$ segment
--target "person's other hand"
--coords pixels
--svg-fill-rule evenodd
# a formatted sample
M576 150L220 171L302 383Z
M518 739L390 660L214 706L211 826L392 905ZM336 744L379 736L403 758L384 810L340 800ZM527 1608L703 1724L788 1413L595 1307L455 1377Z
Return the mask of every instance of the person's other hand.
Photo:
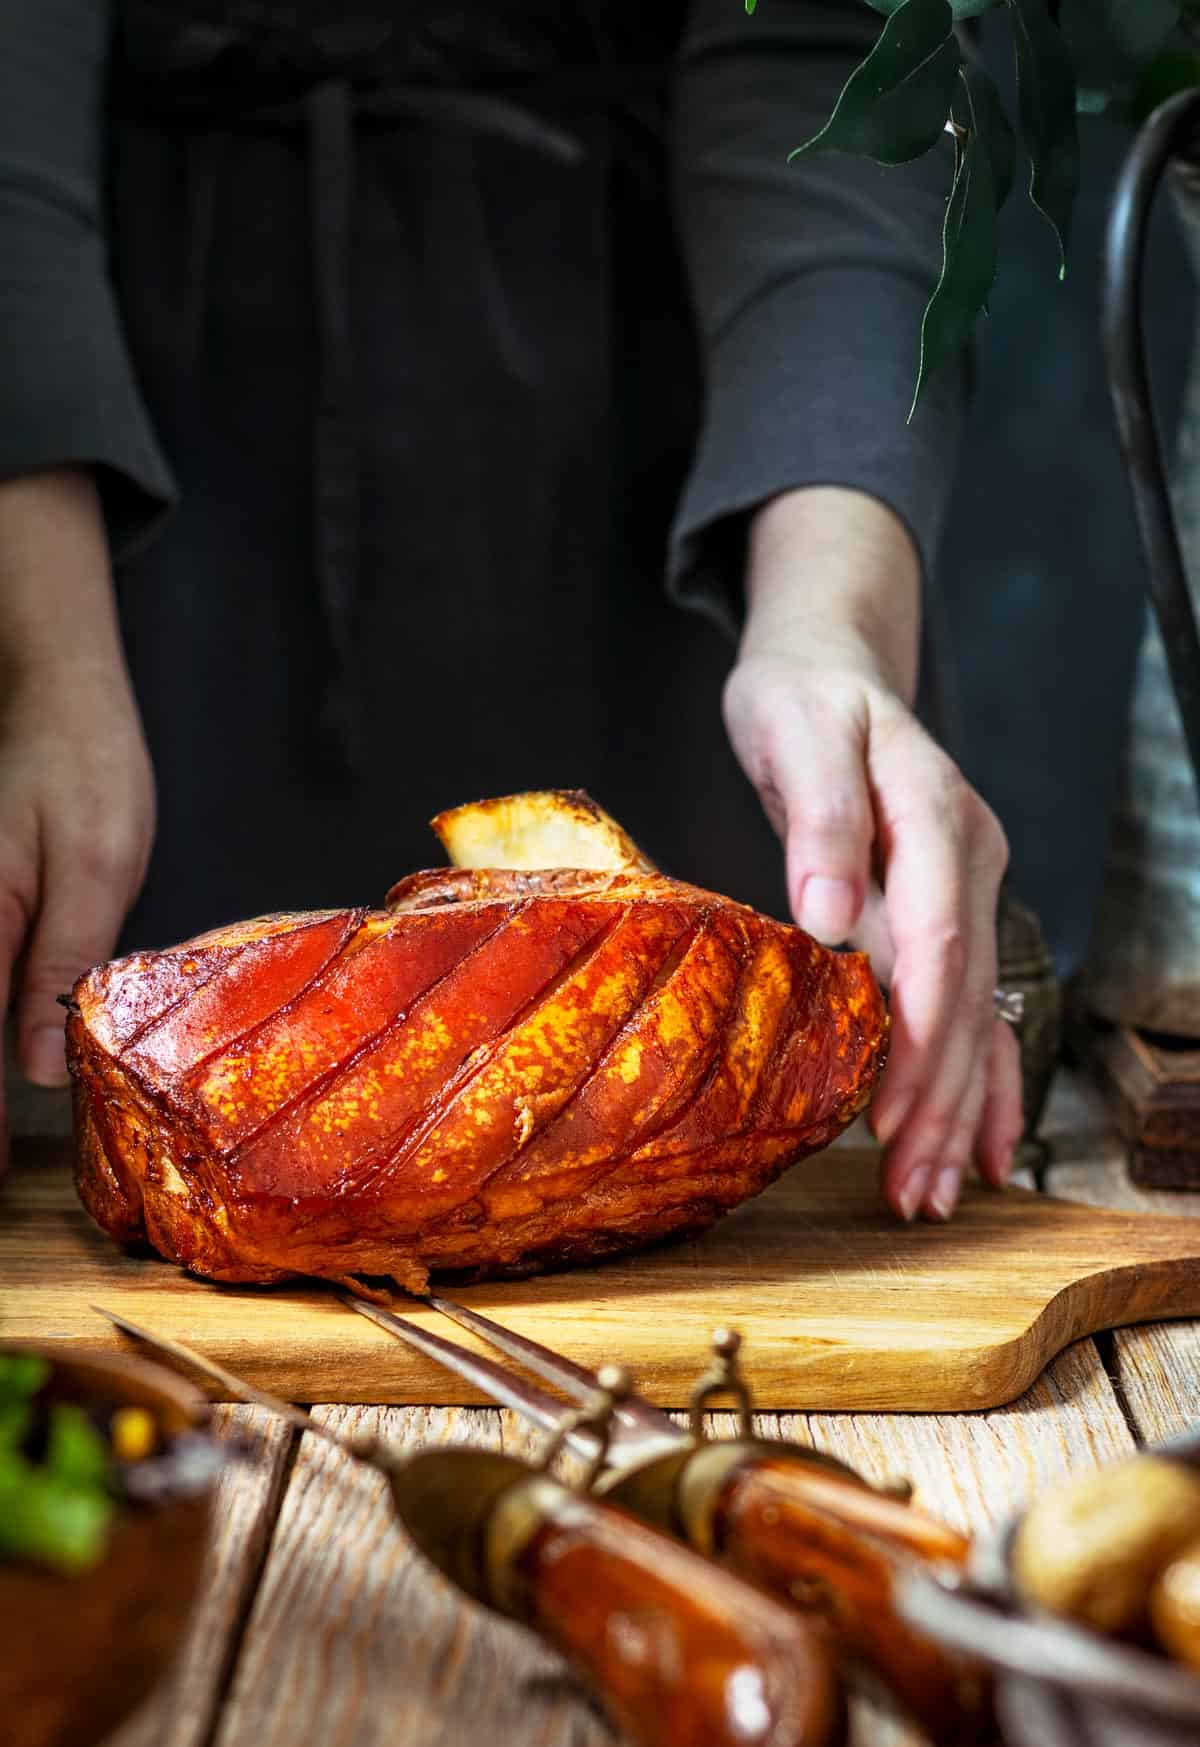
M888 510L858 493L815 489L780 499L760 514L752 537L748 617L741 657L727 683L724 708L731 741L785 847L789 898L797 923L828 943L848 940L870 951L877 976L889 986L892 1027L889 1062L869 1119L887 1149L883 1183L889 1204L903 1216L949 1217L971 1161L993 1185L1007 1180L1021 1126L1020 1056L1010 1029L994 1017L996 901L1008 854L1004 834L993 813L912 715L907 702L915 679L917 562L908 536Z
M57 470L0 483L0 1012L13 1011L19 1064L28 1078L43 1087L65 1085L64 1014L58 999L87 968L110 956L123 919L141 886L154 834L154 792L151 768L117 633L103 527L94 487L86 474Z

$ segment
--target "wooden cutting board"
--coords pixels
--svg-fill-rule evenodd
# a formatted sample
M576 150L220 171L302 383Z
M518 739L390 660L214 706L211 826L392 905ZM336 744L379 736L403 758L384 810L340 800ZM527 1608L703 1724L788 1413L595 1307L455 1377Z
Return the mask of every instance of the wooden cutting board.
M726 1322L740 1329L757 1404L764 1409L918 1411L982 1409L1022 1394L1061 1347L1099 1328L1200 1312L1200 1220L1092 1209L1014 1188L1000 1195L975 1186L950 1224L901 1227L878 1203L874 1152L841 1147L801 1165L700 1239L591 1269L463 1290L458 1297L592 1367L612 1358L629 1364L639 1385L665 1406L684 1406L714 1327ZM12 1180L0 1194L0 1337L122 1350L128 1346L90 1307L96 1303L191 1343L250 1380L296 1401L447 1404L479 1401L480 1395L347 1310L324 1286L219 1287L196 1280L152 1255L124 1253L92 1226L73 1195L66 1140L15 1143ZM455 1334L435 1313L414 1310L417 1321Z

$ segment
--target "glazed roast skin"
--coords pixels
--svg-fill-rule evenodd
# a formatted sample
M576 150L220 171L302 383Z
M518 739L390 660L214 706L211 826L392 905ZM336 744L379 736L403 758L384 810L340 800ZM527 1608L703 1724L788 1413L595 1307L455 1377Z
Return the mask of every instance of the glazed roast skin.
M75 1099L77 1188L92 1218L117 1240L147 1239L163 1256L216 1281L273 1282L292 1276L388 1276L417 1289L432 1271L482 1278L572 1264L703 1228L835 1136L867 1102L886 1057L887 1015L865 957L831 952L804 934L728 900L650 872L455 870L412 875L389 894L388 909L270 916L96 968L75 985L66 1032Z

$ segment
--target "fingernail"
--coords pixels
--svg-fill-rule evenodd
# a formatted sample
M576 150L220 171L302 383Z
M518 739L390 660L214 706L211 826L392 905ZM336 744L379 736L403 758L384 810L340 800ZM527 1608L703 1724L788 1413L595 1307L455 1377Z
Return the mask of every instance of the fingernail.
M917 1166L897 1192L896 1202L903 1219L911 1222L923 1197L930 1173L930 1166Z
M912 1104L912 1095L902 1095L887 1104L877 1118L872 1114L871 1125L876 1138L880 1145L886 1148L900 1130Z
M943 1166L937 1173L926 1201L927 1210L936 1219L947 1220L953 1212L958 1199L962 1174L958 1166Z
M854 922L858 910L857 892L854 883L848 880L811 875L805 879L801 891L799 909L802 927L819 938L837 941L844 939Z
M23 1067L27 1078L34 1083L46 1087L61 1087L67 1085L69 1079L65 1062L63 1028L52 1026L41 1026L34 1029L28 1037L23 1053Z

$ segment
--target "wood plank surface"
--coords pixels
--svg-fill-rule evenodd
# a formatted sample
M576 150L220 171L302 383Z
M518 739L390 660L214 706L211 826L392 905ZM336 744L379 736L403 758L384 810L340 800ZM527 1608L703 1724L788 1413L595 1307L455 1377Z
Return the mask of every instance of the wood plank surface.
M1190 1321L1171 1321L1116 1331L1112 1338L1114 1375L1138 1438L1145 1443L1156 1443L1200 1422L1200 1323ZM1099 1158L1052 1163L1046 1177L1053 1192L1096 1205L1140 1211L1186 1220L1200 1220L1200 1192L1142 1189L1129 1178L1124 1148L1114 1144Z
M1053 1355L1082 1334L1123 1321L1200 1311L1200 1222L1080 1207L1015 1188L1001 1195L974 1185L950 1224L902 1226L881 1210L875 1152L844 1147L805 1163L700 1239L584 1270L471 1288L460 1295L520 1330L594 1366L616 1355L631 1366L641 1385L667 1406L685 1404L712 1327L734 1320L746 1338L761 1407L783 1409L937 1411L990 1407L1027 1389ZM65 1142L19 1143L12 1180L0 1202L0 1322L8 1337L112 1348L122 1341L91 1309L100 1303L164 1333L191 1341L252 1381L295 1400L451 1404L481 1399L476 1391L346 1311L326 1287L224 1288L190 1278L158 1257L123 1252L85 1219L66 1174Z
M296 1747L300 1718L305 1741L356 1747L462 1747L467 1741L504 1743L506 1747L605 1747L612 1735L564 1674L559 1660L516 1627L467 1604L418 1557L394 1522L385 1484L318 1439L304 1437L293 1469L237 1671L216 1738L216 1747ZM401 1443L455 1442L505 1447L508 1416L485 1410L321 1408L313 1416L345 1432L370 1432Z

